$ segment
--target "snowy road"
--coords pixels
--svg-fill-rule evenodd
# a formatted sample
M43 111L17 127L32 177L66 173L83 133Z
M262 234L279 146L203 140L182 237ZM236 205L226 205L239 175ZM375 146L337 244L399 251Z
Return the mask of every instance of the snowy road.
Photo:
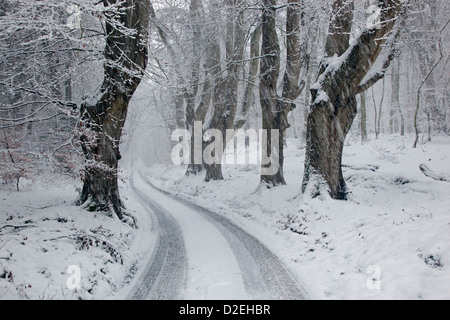
M129 295L129 299L134 300L167 300L180 298L180 294L185 280L186 272L186 253L182 231L176 220L164 209L134 186L134 181L132 178L131 182L132 190L143 203L147 207L154 213L158 228L158 237L156 247L148 265L143 272L138 284Z
M132 190L155 217L157 223L158 241L152 257L129 296L130 299L166 299L219 300L276 299L295 300L307 298L296 280L273 253L258 240L231 221L224 217L188 202L169 195L155 188L139 174L135 173L131 181Z

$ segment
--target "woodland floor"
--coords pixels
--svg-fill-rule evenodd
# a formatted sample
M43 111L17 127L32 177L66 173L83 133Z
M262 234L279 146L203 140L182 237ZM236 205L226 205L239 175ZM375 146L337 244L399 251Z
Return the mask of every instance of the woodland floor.
M303 170L304 150L296 140L289 140L286 152L285 174L288 185L270 190L259 187L258 166L224 166L225 181L204 183L202 177L184 177L184 167L167 164L123 169L122 196L129 211L136 216L140 228L134 229L102 214L89 213L75 206L77 181L38 176L34 182L24 181L21 193L6 185L0 186L0 299L125 299L137 282L157 245L157 231L154 227L154 219L132 189L129 179L134 170L140 170L149 181L159 188L210 210L226 218L253 236L277 256L313 299L450 299L450 205L449 182L435 180L424 175L418 168L422 164L440 176L450 176L450 137L439 137L413 150L411 137L387 136L363 145L358 141L349 140L346 145L344 159L344 174L352 194L350 201L340 202L324 197L314 199L300 194ZM200 292L191 291L190 299ZM78 288L76 271L80 271Z

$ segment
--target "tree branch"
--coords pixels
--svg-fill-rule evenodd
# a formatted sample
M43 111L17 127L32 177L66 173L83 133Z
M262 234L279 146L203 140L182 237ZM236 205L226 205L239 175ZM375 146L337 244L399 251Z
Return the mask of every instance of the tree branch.
M379 72L378 72L373 76L361 84L359 86L355 94L356 95L360 94L366 91L374 85L385 77L386 73L392 62L395 58L399 50L396 45L398 39L401 34L402 27L403 27L406 20L403 16L403 18L399 27L392 41L390 51L382 67ZM404 16L404 11L399 15Z
M359 86L355 94L353 95L357 95L368 90L370 88L385 77L387 71L391 63L394 59L395 58L397 53L397 49L392 47L391 51L387 57L380 71L375 74L374 76L367 80Z
M15 231L19 231L23 229L35 227L37 226L33 225L29 224L31 225L23 225L19 226L11 225L5 225L1 227L0 226L0 231L2 231L4 229L8 228L12 228L14 232Z

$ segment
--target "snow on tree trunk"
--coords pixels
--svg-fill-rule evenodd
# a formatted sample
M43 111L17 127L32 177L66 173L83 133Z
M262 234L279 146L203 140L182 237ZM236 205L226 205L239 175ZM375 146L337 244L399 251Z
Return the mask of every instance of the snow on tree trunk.
M347 135L357 114L357 105L355 96L367 87L362 82L379 56L386 41L386 36L392 31L402 6L401 0L391 0L389 1L379 1L381 16L378 22L361 34L351 46L346 42L348 50L339 56L342 51L342 46L328 46L328 57L322 62L321 73L316 84L311 89L313 101L308 119L305 169L302 190L316 196L324 192L326 188L330 196L335 199L347 199L348 190L342 174L342 157L344 142ZM347 2L339 6L334 6L335 12L334 16L343 19L348 19L349 14L346 14L346 10L354 10ZM346 35L351 29L351 24L338 23L329 28L333 30L335 25L340 26L345 25L348 30L339 29L342 41L348 41ZM340 44L339 34L332 33L333 43ZM365 83L375 82L370 80ZM342 2L337 0L336 4ZM373 76L376 80L380 78Z
M120 198L118 184L118 162L121 158L119 148L122 130L126 120L128 105L142 78L148 59L149 0L128 0L123 2L112 0L104 0L103 3L106 10L106 44L104 54L105 59L104 70L104 80L98 100L91 103L86 103L82 105L79 125L80 139L86 162L83 189L78 204L85 205L91 211L115 212L121 220L131 222Z

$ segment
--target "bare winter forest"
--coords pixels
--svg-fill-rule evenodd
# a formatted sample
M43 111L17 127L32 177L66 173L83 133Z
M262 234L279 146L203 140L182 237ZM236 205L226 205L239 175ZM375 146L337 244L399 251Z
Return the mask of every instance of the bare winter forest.
M104 272L133 280L145 248L135 248L127 263L123 253L134 245L130 235L143 238L141 210L132 199L145 192L143 173L159 188L214 211L233 211L246 227L248 215L269 229L288 233L278 245L292 244L292 250L279 259L293 263L309 261L307 255L295 258L293 252L317 252L317 262L330 260L316 250L301 248L300 243L318 244L317 239L289 238L320 234L322 251L330 246L325 238L332 238L332 230L341 230L346 223L332 216L330 206L352 218L353 205L368 205L362 212L373 217L381 202L390 203L400 193L398 210L411 224L430 211L431 219L442 217L429 208L436 205L444 220L423 222L431 230L438 224L448 239L448 199L450 131L449 85L450 2L446 0L205 0L0 0L0 174L2 206L0 213L0 279L0 299L5 287L6 298L14 297L12 290L21 298L108 298L129 282L110 279L101 286L94 270L74 295L50 293L58 285L47 266L35 267L48 280L47 288L33 293L17 275L23 266L7 235L15 235L18 245L25 241L22 233L43 230L47 212L38 218L26 210L45 209L57 204L69 208L47 214L72 223L77 232L61 236L49 235L46 243L57 243L61 238L75 242L78 251L94 246L102 248L115 263L127 268ZM311 298L375 298L355 289L353 277L340 296L338 279L326 288L325 275L314 278L319 286L303 282ZM449 274L450 247L426 240L439 254L415 253L422 264ZM244 136L244 163L229 165L227 154L238 147ZM314 214L329 216L330 231L319 231ZM436 286L432 286L404 298L426 297ZM408 216L410 200L422 212ZM398 297L396 290L389 286L383 298ZM256 152L258 161L251 163L245 152ZM95 230L85 231L81 224L100 224ZM448 278L439 296L448 298ZM201 291L190 287L190 298L198 298ZM335 244L349 245L342 238L335 234ZM66 191L53 199L51 193L58 189ZM413 227L398 234L413 235ZM410 261L402 258L396 270ZM109 222L96 223L98 215ZM336 264L338 253L329 253ZM413 190L397 189L414 184ZM252 150L251 139L255 137L257 144ZM351 277L347 268L340 275ZM69 266L61 262L59 272ZM96 285L103 289L94 293Z

